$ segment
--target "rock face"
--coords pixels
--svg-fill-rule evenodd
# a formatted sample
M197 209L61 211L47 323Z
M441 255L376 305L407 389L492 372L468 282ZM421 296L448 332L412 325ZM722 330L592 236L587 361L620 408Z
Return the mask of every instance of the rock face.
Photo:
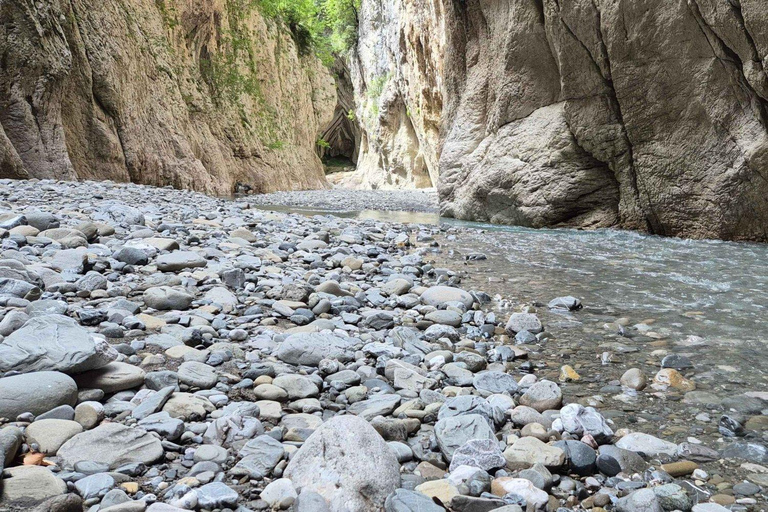
M433 187L437 182L443 88L442 55L445 33L441 28L445 20L441 15L443 1L418 0L409 2L393 2L385 0L364 0L362 4L359 17L359 40L350 57L350 74L355 91L356 105L355 115L361 130L360 152L354 177L345 185L363 188L410 188Z
M295 486L304 492L311 491L317 492L328 502L330 510L355 512L383 510L385 500L400 484L399 464L393 451L367 421L354 416L337 416L321 425L307 440L291 459L285 471L285 476L291 480Z
M766 117L768 106L768 36L765 5L759 0L726 3L709 0L620 2L491 0L486 2L419 1L390 3L382 0L364 0L361 15L359 47L352 57L360 122L364 132L359 169L361 180L369 185L417 182L399 171L398 163L416 154L439 190L443 216L528 226L622 227L665 235L766 241L768 220L768 137ZM397 128L407 120L410 132L407 137Z
M336 99L332 76L317 58L298 49L288 29L263 18L252 2L248 6L217 0L202 3L190 0L76 1L43 0L31 7L18 2L4 2L0 8L0 54L4 55L0 84L0 176L18 178L107 179L186 188L228 195L241 185L257 191L323 187L327 185L315 147L319 134L331 120Z

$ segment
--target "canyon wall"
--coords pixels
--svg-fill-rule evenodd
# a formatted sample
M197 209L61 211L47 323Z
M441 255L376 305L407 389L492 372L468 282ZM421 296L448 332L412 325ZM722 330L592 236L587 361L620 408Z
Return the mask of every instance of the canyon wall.
M369 182L392 180L391 154L418 154L428 167L432 183L437 183L444 216L529 226L621 227L665 235L754 240L768 240L768 2L764 0L510 0L413 0L398 2L396 24L389 23L379 0L366 0L359 42L381 41L388 52L357 50L361 70L387 70L387 106L405 104L412 131L407 144L393 145L402 115L384 115L383 108L364 133L367 146L364 163ZM430 109L412 109L425 92L438 99ZM363 99L371 85L359 88Z
M360 150L355 177L344 185L362 188L415 188L432 187L437 182L443 86L444 17L442 0L416 0L402 1L380 0L364 0L359 15L358 41L349 58L351 75L356 101L355 117L360 129Z
M288 30L261 16L253 1L241 0L0 0L0 176L66 179L107 179L194 189L215 194L228 194L238 189L269 191L280 189L318 188L327 186L315 143L331 120L337 100L332 76L316 57L299 47Z

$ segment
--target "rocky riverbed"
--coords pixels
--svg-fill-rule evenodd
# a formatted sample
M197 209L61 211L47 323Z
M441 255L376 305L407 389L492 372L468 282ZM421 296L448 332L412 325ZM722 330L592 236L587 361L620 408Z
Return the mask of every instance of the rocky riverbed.
M4 464L1 509L16 510L118 512L200 510L248 510L434 512L593 511L597 512L765 510L768 481L768 395L758 387L714 387L718 373L695 360L696 340L688 340L684 354L671 349L652 319L615 317L563 293L534 299L510 296L491 274L503 271L503 262L482 253L470 230L444 225L405 224L270 212L251 206L251 198L224 200L184 191L101 182L0 181L0 300L4 311L0 324L0 440ZM607 340L590 345L598 331Z
M263 205L273 205L287 207L299 207L303 209L356 212L370 210L435 213L439 210L436 189L370 190L354 190L339 188L326 190L285 191L248 196L248 203Z

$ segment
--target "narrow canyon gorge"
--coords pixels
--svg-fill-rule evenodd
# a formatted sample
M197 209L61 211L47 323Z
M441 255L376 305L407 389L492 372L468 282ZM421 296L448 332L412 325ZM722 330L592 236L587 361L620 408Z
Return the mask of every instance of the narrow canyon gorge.
M768 508L768 111L768 0L0 0L0 512L767 512Z
M351 49L327 66L305 49L291 29L264 17L254 3L243 0L45 0L3 0L0 9L0 176L113 180L191 189L219 195L328 187L320 156L342 156L356 164L356 171L340 180L343 187L384 189L438 187L442 216L523 226L617 227L670 236L766 241L768 235L768 10L765 0L567 0L363 0L357 14L357 33Z

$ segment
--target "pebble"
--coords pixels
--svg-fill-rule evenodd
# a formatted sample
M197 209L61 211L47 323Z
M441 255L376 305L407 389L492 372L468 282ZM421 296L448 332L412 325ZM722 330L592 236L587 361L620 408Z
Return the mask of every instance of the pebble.
M475 250L453 255L451 246L463 228L278 213L254 208L251 198L223 200L189 192L115 183L1 180L0 228L8 229L0 259L0 282L0 414L6 425L0 432L5 468L2 504L28 499L78 499L72 507L115 512L197 510L385 511L389 512L453 510L515 512L529 510L688 510L701 497L688 478L712 492L714 502L743 506L759 499L768 455L760 437L741 438L737 425L760 434L768 408L762 394L730 394L713 380L727 369L707 367L673 340L662 323L615 317L612 304L583 309L580 299L568 295L522 304L472 288L473 283L496 283L500 276L481 265L495 257ZM736 436L712 445L722 415ZM404 194L433 212L435 192ZM376 192L376 197L397 204L400 192ZM662 362L650 386L644 371ZM729 467L745 466L737 481ZM442 267L441 257L453 262L457 270ZM350 195L352 203L369 193Z

